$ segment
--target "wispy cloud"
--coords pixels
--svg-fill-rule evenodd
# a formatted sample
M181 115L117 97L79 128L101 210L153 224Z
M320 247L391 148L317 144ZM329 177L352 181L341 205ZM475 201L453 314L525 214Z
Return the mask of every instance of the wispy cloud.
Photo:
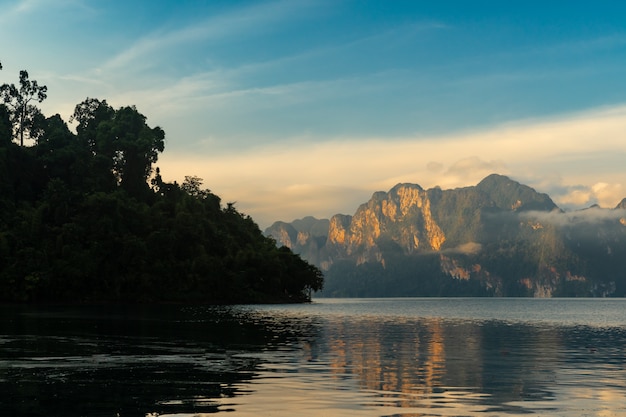
M34 13L45 13L46 11L70 8L84 10L92 10L86 3L84 0L17 0L0 15L0 22L8 21L27 15Z
M314 214L350 213L375 190L386 190L399 182L416 182L426 188L437 185L447 188L474 184L493 171L507 174L553 196L558 204L574 207L595 202L613 207L626 191L623 163L626 158L626 107L609 107L572 114L564 112L621 100L623 87L619 82L623 61L618 58L626 43L618 18L607 24L594 19L585 32L569 23L562 33L543 33L542 19L526 28L512 21L510 30L493 31L502 18L487 8L462 17L435 7L430 17L412 7L387 6L391 14L372 6L321 0L279 0L170 5L138 19L126 10L146 10L154 4L126 2L132 6L87 0L22 0L5 2L0 17L0 38L12 39L12 28L20 22L43 22L1 50L5 76L14 75L15 65L25 66L37 80L49 86L50 98L41 105L46 115L60 112L66 119L76 103L88 96L105 99L114 106L135 104L151 124L160 124L168 134L167 150L160 165L166 178L179 180L192 173L205 178L207 186L263 221ZM97 8L88 20L78 9ZM474 17L481 13L488 25L476 25ZM77 25L58 26L60 17ZM494 126L505 119L515 121Z
M447 28L442 22L428 22L414 23L388 29L382 32L359 36L339 42L335 41L324 44L314 44L290 53L256 61L238 61L231 66L209 65L210 69L174 75L168 78L163 75L150 86L133 89L133 97L150 96L152 103L157 96L160 103L170 103L169 107L184 111L185 103L197 103L202 100L206 104L212 101L248 96L269 95L286 97L290 95L290 100L310 100L306 97L315 97L328 86L344 95L349 91L358 91L362 94L372 88L381 88L381 81L386 84L400 71L377 68L348 67L326 74L315 72L315 66L337 65L335 61L350 54L350 50L370 44L378 44L386 47L395 38L401 38L425 31ZM191 42L202 42L212 38L223 38L257 30L272 30L273 23L294 19L294 15L307 16L312 7L305 2L274 2L211 17L199 22L168 31L161 29L149 34L142 38L97 69L98 78L105 72L132 67L134 72L143 66L151 66L162 57L167 57L167 50ZM158 76L146 74L146 81ZM125 90L126 95L131 95L131 91Z
M592 208L574 211L562 212L557 211L547 212L529 211L520 213L520 216L525 219L539 220L541 222L558 226L570 226L583 224L587 224L591 225L600 223L611 222L615 223L618 227L625 227L624 224L619 225L623 220L621 219L626 219L626 214L624 210L614 210L594 207Z
M622 33L614 33L610 34L588 38L584 38L540 46L533 47L530 52L534 54L546 55L563 54L579 54L618 48L622 48L626 47L626 34Z
M151 55L161 55L172 48L184 44L247 34L254 32L272 30L273 25L286 19L291 19L299 15L305 15L311 8L309 2L280 0L269 3L262 3L236 9L230 12L210 17L172 29L160 28L146 35L138 40L105 63L102 68L106 70L110 70L127 66Z
M474 242L469 242L460 245L456 247L442 250L442 253L449 254L455 254L474 255L479 253L482 249L482 245L478 243Z
M43 0L21 0L14 2L13 7L8 9L8 13L13 15L26 14L36 11L41 11L41 9L52 6L63 6L69 3L76 3L73 1L65 1Z
M482 160L480 157L474 155L459 160L453 163L444 174L444 176L457 179L458 182L470 176L474 177L478 175L481 176L486 176L494 172L501 173L506 172L506 164L502 161L497 160L487 161Z

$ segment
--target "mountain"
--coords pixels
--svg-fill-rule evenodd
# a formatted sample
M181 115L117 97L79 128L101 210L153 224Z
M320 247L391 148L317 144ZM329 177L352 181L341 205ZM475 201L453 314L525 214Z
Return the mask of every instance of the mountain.
M321 250L325 245L327 239L329 227L329 220L325 219L320 220L310 216L301 219L295 220L291 223L287 223L280 221L276 222L264 232L266 236L272 236L276 241L279 246L285 246L291 249L313 264L320 264L322 259L320 258Z
M474 186L445 190L438 187L426 190L416 184L398 184L387 192L377 192L352 215L338 214L327 220L307 218L289 223L277 222L264 232L276 239L278 245L285 245L326 272L324 296L434 296L465 295L504 296L622 296L626 294L626 262L620 254L626 254L626 199L612 210L595 207L575 212L564 212L546 195L502 175L492 174Z

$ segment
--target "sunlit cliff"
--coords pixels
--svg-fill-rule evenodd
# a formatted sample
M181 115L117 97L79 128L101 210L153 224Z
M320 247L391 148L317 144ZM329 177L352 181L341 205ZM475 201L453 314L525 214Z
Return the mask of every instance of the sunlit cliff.
M265 231L281 245L288 246L327 272L325 295L477 295L550 297L555 296L593 296L624 295L626 291L626 261L616 254L626 252L626 202L613 209L592 208L577 212L567 213L558 208L549 196L501 175L492 174L475 186L446 190L437 187L426 190L416 184L398 184L387 192L378 191L352 215L338 214L327 220L308 219L292 223L277 222Z

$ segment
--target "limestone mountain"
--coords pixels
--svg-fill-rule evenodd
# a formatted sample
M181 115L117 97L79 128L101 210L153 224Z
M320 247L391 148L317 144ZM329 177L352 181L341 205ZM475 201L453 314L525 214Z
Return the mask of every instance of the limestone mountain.
M626 209L626 198L625 198L621 200L615 208L616 209Z
M327 239L329 227L329 220L325 219L321 220L309 216L302 219L295 220L291 223L287 223L282 221L275 222L272 226L265 230L265 235L272 236L276 241L279 246L285 246L289 248L314 264L320 264L321 260L320 255Z
M326 275L325 295L336 296L468 295L531 296L582 295L623 295L626 291L626 262L620 254L626 254L626 214L624 201L613 210L596 208L568 214L559 209L549 196L501 175L492 174L475 186L445 190L438 187L426 190L415 184L398 184L387 192L377 192L352 215L337 214L329 220L307 218L290 223L277 222L265 231L281 245L287 246L324 270Z

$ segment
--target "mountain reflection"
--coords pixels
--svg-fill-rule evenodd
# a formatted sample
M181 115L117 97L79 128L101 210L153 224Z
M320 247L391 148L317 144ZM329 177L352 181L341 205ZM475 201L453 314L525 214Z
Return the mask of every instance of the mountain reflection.
M626 314L623 304L593 304L600 313L589 325L511 319L459 318L472 306L475 315L501 317L515 305L523 313L557 305L557 301L543 304L524 301L487 301L487 314L475 309L485 301L404 301L332 302L300 306L172 307L118 309L90 308L0 308L0 414L15 416L144 416L207 415L235 410L237 417L264 415L285 416L485 416L510 414L565 415L626 415L626 326L603 324L610 315L615 324Z
M358 376L360 388L384 392L431 393L434 388L442 385L442 379L446 373L446 355L445 336L441 324L436 320L417 326L406 324L366 322L356 323L342 323L328 326L325 333L330 352L329 358L333 374L340 377L348 372ZM355 338L354 334L359 334L360 338Z
M560 375L562 368L572 366L571 361L582 357L585 363L591 354L599 361L600 352L589 346L595 343L593 332L578 328L565 328L493 321L478 322L435 319L406 320L400 318L382 319L378 317L326 321L320 325L315 342L307 342L303 360L308 363L326 359L330 377L339 381L352 376L361 391L374 392L383 404L397 407L423 410L432 407L436 408L449 403L478 407L481 412L525 412L529 403L541 403L541 408L556 398L557 379L564 380L567 385L578 381L566 381L567 375ZM619 393L613 395L623 398L624 380L619 383ZM572 332L578 332L578 336L574 341L571 336ZM404 417L423 414L401 413ZM620 363L625 363L624 357L620 356Z
M447 326L439 320L427 320L418 322L401 323L368 321L346 323L330 324L325 328L330 364L334 376L341 378L346 374L352 374L357 377L360 389L380 392L381 397L393 397L398 407L415 407L423 397L429 396L445 387L481 387L483 360L481 356L481 336L476 326ZM407 394L397 397L397 393Z

